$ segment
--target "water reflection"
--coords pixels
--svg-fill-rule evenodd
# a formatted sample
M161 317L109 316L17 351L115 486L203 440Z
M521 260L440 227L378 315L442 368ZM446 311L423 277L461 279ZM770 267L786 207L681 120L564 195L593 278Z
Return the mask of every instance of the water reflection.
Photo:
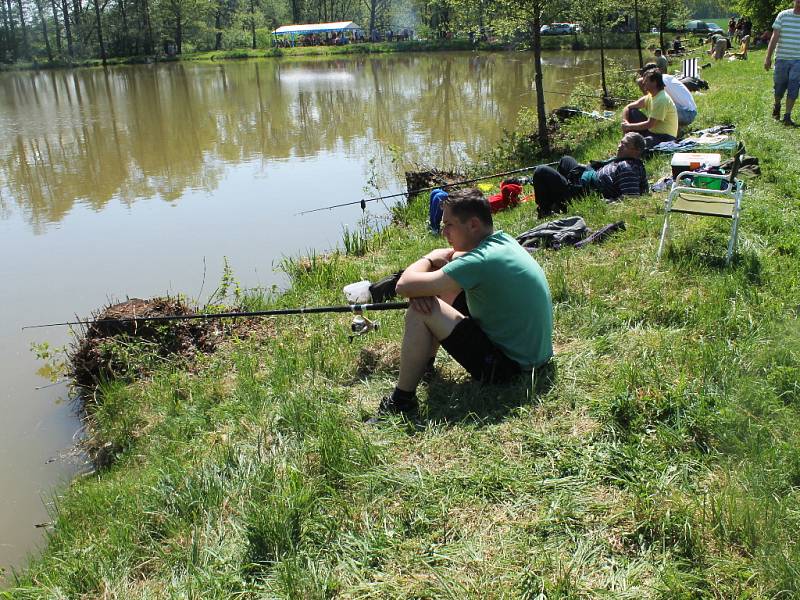
M350 58L337 60L273 61L198 65L178 64L16 74L0 76L1 132L7 143L0 153L0 218L19 209L37 233L67 215L76 201L100 210L113 198L129 205L139 198L157 197L176 202L189 190L215 191L227 166L260 159L265 164L332 152L363 161L364 147L384 165L389 148L397 148L407 163L427 163L446 167L476 156L498 139L501 127L512 127L519 108L531 102L532 69L528 55L482 54L440 54ZM580 74L597 68L595 57L584 53L551 54L545 61L545 89L563 89L564 68Z

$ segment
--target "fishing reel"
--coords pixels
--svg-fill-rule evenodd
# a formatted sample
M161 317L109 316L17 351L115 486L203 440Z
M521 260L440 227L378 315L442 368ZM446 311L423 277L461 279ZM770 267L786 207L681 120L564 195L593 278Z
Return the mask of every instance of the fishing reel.
M362 312L357 312L353 318L351 325L351 335L348 336L349 342L352 343L355 337L364 335L372 331L377 331L379 328L379 321L373 321L364 316Z

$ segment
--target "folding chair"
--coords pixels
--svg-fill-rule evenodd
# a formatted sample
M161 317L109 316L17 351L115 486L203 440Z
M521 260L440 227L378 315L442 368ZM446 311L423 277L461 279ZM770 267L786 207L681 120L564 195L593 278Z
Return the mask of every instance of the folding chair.
M695 58L682 59L682 68L681 77L692 77L697 78L699 70L698 67L699 59L695 57Z
M688 171L678 174L665 203L665 215L660 242L657 253L657 260L660 260L669 230L670 213L678 213L731 219L732 224L726 259L726 264L730 263L737 238L742 196L744 191L744 183L736 178L744 149L740 143L734 158L734 162L729 175L717 175ZM698 187L694 184L701 184L705 187Z

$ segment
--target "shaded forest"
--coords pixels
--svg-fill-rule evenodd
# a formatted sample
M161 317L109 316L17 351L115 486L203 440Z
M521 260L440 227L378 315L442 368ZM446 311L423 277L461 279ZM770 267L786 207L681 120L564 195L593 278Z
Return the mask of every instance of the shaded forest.
M639 29L646 31L653 25L692 16L723 15L738 8L751 11L756 0L738 0L742 7L731 6L724 0L679 1L663 0L542 0L534 2L523 0L0 0L0 62L30 61L68 64L93 58L156 56L167 53L183 54L188 52L242 48L266 48L272 45L271 30L282 24L354 20L367 31L412 28L420 38L434 38L450 33L465 35L482 31L504 40L533 39L533 24L554 21L583 22L585 31L592 31L593 17L586 18L587 14L602 14L609 22L629 17L636 11L640 16ZM779 4L776 0L758 0L758 13L766 15Z

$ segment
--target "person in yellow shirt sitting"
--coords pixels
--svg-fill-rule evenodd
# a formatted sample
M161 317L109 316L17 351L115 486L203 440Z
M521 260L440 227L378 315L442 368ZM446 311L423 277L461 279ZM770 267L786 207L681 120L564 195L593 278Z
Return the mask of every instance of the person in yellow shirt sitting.
M661 72L656 69L652 69L645 72L639 81L640 86L646 94L636 101L627 105L623 111L622 120L622 133L637 132L644 136L647 148L651 148L660 142L676 140L678 130L678 119L677 110L673 101L666 92Z

